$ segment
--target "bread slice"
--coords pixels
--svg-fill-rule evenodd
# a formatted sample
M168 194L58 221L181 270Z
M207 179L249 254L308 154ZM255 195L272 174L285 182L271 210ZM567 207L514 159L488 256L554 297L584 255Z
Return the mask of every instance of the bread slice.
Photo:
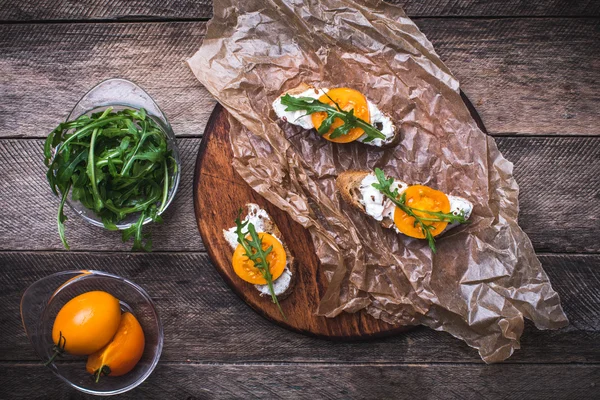
M339 174L336 180L336 185L341 195L343 200L365 214L367 214L365 207L361 202L360 186L362 181L370 172L366 171L348 170ZM394 221L388 217L384 217L381 222L381 225L385 228L392 228L394 225Z
M343 200L362 212L380 221L383 228L393 228L397 230L392 217L395 206L389 200L385 200L377 190L374 190L376 194L371 194L372 199L363 199L364 194L361 190L362 182L366 177L373 173L366 171L349 170L340 173L336 179L336 186L340 193ZM456 215L461 214L468 220L473 210L473 205L469 200L457 196L447 195L450 205L450 212ZM395 179L395 184L397 185L400 192L408 188L407 184ZM443 233L459 225L458 221L447 225ZM368 207L375 213L375 215L368 213ZM364 203L369 203L367 208Z
M288 118L283 116L279 113L285 113L280 108L280 98L287 94L292 96L296 96L306 92L310 89L313 89L315 96L319 91L318 89L305 83L301 83L296 87L291 89L282 94L279 98L274 101L273 108L278 117L282 118L285 121L296 125L295 120L302 114L295 113L293 118ZM358 141L371 146L381 148L386 148L395 147L400 141L401 137L399 128L392 123L393 127L393 134L392 139L382 143L381 145L377 145L370 142L362 142L359 138ZM391 121L392 119L389 114L382 113L387 120ZM368 103L372 103L371 101L367 99Z
M303 82L298 85L298 86L287 91L280 96L284 96L286 94L292 95L292 96L301 94L309 89L314 88L314 87ZM317 90L316 88L315 91Z
M396 126L394 133L393 139L391 141L383 143L381 146L374 146L384 149L396 147L400 142L401 140L400 128Z
M286 266L284 271L280 277L273 281L274 290L278 300L283 300L291 294L296 280L296 260L283 240L281 232L265 210L255 203L248 203L246 206L246 212L242 222L249 221L254 224L257 233L264 232L269 234L277 238L281 242L286 253ZM236 226L223 231L223 234L233 252L238 246L237 240ZM254 285L259 292L261 296L271 296L268 285Z

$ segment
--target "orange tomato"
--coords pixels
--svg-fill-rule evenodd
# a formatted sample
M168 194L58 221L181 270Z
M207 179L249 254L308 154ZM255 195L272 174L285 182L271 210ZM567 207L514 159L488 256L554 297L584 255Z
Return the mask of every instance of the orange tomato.
M406 188L406 204L415 209L427 211L449 213L450 211L450 203L448 198L443 192L421 185L414 185ZM408 236L423 239L425 235L419 224L415 225L415 218L408 215L397 206L394 213L394 222L399 231ZM433 236L439 235L447 226L448 222L440 222L424 221L425 224L434 227L431 231ZM425 218L433 218L430 214L413 210L417 216Z
M358 91L348 88L335 88L327 92L327 94L320 97L319 101L327 104L334 105L332 99L338 104L341 109L345 111L354 110L354 115L359 118L368 123L370 122L370 117L368 105L366 97ZM346 135L342 135L336 138L330 138L331 133L338 127L345 123L340 119L336 118L327 133L323 137L330 141L338 143L346 143L351 142L359 138L364 134L364 130L360 128L353 128ZM315 129L318 129L327 116L326 112L317 112L310 115Z
M135 316L129 312L126 312L122 315L118 329L112 341L99 351L89 356L86 365L86 369L89 373L97 375L96 382L101 375L118 376L124 375L132 370L142 357L145 345L145 337L141 326Z
M110 294L102 291L90 291L75 297L65 304L58 313L54 322L52 333L53 342L62 349L73 355L89 355L104 347L115 335L121 319L120 301Z
M284 271L286 263L286 253L281 242L271 235L267 233L262 232L257 234L261 238L262 244L262 248L266 250L268 247L273 246L272 250L267 256L267 260L270 272L273 280L277 279ZM240 278L249 283L263 285L268 283L259 269L255 267L254 262L245 256L245 249L239 244L233 255L232 262L234 271Z

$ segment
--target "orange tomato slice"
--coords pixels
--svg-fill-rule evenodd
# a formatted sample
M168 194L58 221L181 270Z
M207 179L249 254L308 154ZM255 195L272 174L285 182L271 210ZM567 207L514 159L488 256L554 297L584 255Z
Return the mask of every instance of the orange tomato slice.
M101 375L117 376L121 376L131 371L139 361L143 355L145 344L145 337L141 326L133 314L127 312L122 315L118 329L112 341L99 351L89 356L86 365L86 370L91 374L97 375L97 381Z
M414 185L406 188L406 204L412 208L426 211L450 213L450 203L448 198L443 192L421 185ZM425 235L420 225L415 223L415 218L408 215L397 206L394 213L394 222L399 231L408 236L416 238L424 239ZM430 231L434 237L440 234L447 226L449 222L440 222L424 221L424 224L435 227ZM425 218L432 218L432 216L424 212L414 211L417 216Z
M368 105L366 97L358 91L348 88L335 88L327 92L327 94L320 97L319 101L327 104L334 105L332 98L340 107L344 111L354 110L354 115L359 118L368 123L370 122L370 117ZM364 134L364 130L360 128L353 128L346 135L342 135L336 138L330 138L331 133L338 127L345 123L340 119L336 118L327 133L323 135L324 138L335 143L346 143L351 142L359 138ZM315 129L318 129L327 116L326 112L317 112L310 115Z
M277 279L284 271L286 263L286 253L281 242L271 235L267 233L262 232L257 234L261 238L262 244L262 248L265 250L271 246L273 247L271 251L267 256L267 260L270 272L273 280ZM233 255L232 262L234 271L240 278L249 283L254 284L259 284L263 285L268 283L259 269L255 267L254 262L245 256L245 249L240 245L238 245Z

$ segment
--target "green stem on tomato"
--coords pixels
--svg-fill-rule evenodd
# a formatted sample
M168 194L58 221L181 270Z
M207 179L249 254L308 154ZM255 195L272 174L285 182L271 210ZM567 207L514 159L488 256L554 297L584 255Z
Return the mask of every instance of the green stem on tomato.
M110 374L112 372L111 371L110 367L106 365L102 365L99 369L95 371L95 383L98 383L100 378L102 375L106 376Z
M54 353L48 361L44 363L44 366L47 366L51 364L58 356L62 356L64 353L66 345L66 339L62 334L62 330L61 332L60 330L59 335L58 343L53 346L54 352Z

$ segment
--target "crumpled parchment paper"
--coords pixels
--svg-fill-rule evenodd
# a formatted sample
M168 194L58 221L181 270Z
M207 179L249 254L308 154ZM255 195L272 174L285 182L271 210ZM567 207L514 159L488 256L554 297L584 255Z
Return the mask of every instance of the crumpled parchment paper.
M477 349L485 362L503 361L518 349L525 318L530 318L539 329L556 329L568 324L557 293L553 290L527 236L518 225L518 187L512 174L512 164L501 156L493 139L480 131L460 96L458 82L436 54L430 42L400 8L377 1L325 0L218 0L201 48L188 62L196 77L230 113L231 137L235 169L252 188L309 230L329 284L316 313L328 317L361 310L392 324L422 324L451 334ZM470 225L464 225L437 238L437 253L433 255L425 240L413 239L382 228L376 221L345 204L336 192L334 182L339 172L350 169L369 169L382 168L387 174L409 183L422 183L448 193L468 198L475 206ZM351 87L363 92L400 126L403 141L395 148L384 150L358 143L339 145L319 138L316 133L278 121L270 106L274 99L303 82L320 88Z

